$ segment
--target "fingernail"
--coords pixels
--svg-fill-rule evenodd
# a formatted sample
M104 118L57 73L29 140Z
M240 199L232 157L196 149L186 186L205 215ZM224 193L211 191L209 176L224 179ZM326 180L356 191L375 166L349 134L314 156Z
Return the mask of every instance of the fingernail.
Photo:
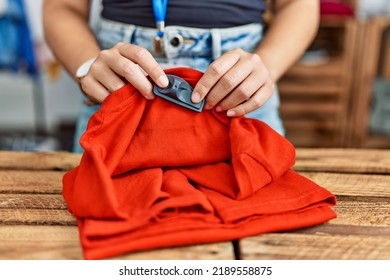
M222 110L223 109L219 106L218 106L214 109L218 112L221 112Z
M167 77L165 75L161 75L158 79L158 83L160 87L167 87L169 85L169 81Z
M195 92L193 93L191 98L194 103L199 103L201 101L201 97L199 93L197 92Z
M210 110L212 108L209 104L205 103L204 108L206 110Z
M153 100L154 99L154 95L153 94L149 94L144 97L148 100Z
M229 110L228 112L227 110L227 115L228 117L232 117L236 115L236 112L234 111Z

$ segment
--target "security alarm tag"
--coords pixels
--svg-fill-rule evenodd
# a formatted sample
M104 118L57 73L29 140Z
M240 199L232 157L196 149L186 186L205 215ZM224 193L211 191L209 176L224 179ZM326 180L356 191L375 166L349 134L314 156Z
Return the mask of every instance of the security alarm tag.
M191 101L191 96L193 89L190 84L183 79L175 75L167 74L169 82L168 86L164 88L159 87L155 84L153 88L153 92L158 96L169 101L186 108L194 111L201 112L203 108L204 104L204 98L200 103L195 103Z

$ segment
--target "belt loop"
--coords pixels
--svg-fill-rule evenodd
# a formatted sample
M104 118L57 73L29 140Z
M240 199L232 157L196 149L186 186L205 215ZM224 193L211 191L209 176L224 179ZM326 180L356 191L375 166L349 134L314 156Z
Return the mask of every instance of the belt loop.
M163 56L169 60L173 59L173 58L178 56L178 48L174 48L170 43L170 42L172 35L172 34L176 33L176 30L169 27L166 27L164 34L163 38L162 36L163 43L162 48L163 46Z
M221 39L221 33L219 29L211 29L212 45L212 52L213 60L214 60L221 56L222 52Z
M132 43L132 38L135 31L135 28L124 28L123 41L123 42L128 43Z

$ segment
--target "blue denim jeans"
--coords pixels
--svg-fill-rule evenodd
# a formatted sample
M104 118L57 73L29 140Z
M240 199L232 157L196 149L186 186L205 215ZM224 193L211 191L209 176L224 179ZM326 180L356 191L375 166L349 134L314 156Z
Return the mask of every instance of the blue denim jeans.
M168 26L165 31L162 45L165 56L155 52L154 39L156 33L155 29L114 22L102 19L97 34L98 41L102 49L107 49L113 47L116 43L121 42L129 43L139 45L149 50L160 65L164 68L181 67L189 67L200 71L205 72L211 62L225 52L235 48L240 48L248 52L253 52L258 45L263 35L263 26L260 24L251 24L237 27L218 29L204 29L175 26ZM258 119L263 121L269 125L280 134L284 135L284 130L281 119L278 112L279 106L279 96L277 90L268 101L260 108L246 115L246 117ZM83 106L77 124L75 138L74 152L84 152L79 144L79 139L86 129L87 123L92 114L99 108L99 104L92 106Z

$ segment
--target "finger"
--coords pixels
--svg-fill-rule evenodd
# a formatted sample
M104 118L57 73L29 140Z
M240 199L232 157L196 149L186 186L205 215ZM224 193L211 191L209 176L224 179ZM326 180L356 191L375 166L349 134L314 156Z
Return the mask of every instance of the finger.
M123 80L107 66L105 64L100 67L91 67L90 72L87 74L91 75L110 92L112 92L124 86L125 84Z
M236 64L240 57L238 53L234 52L227 52L216 60L212 62L204 74L198 82L195 87L191 98L193 102L197 103L204 99L205 97L213 87L226 72ZM207 101L212 101L211 99Z
M109 62L108 65L114 72L123 77L130 83L146 98L150 100L154 98L152 91L152 86L151 82L147 79L142 71L138 65L134 63L130 60L122 56L119 56L115 59L116 63Z
M126 44L119 48L119 53L135 63L137 63L150 77L158 86L163 87L167 87L169 84L168 78L163 70L154 58L149 51L142 47L136 45Z
M273 93L273 84L271 83L267 83L262 87L247 101L227 111L227 116L231 117L238 116L242 116L255 110L259 108L270 98Z
M104 100L109 94L108 90L101 84L91 76L85 76L85 77L81 79L80 84L81 89L86 96L92 101L96 103L100 103L104 101Z
M229 97L237 87L239 87L249 76L253 70L253 67L249 67L244 64L246 64L245 60L241 60L237 63L222 77L220 79L207 95L206 100L207 104L211 107L213 107L226 97ZM249 96L245 96L241 98L240 102L236 103L236 105L240 103L250 97L259 87L257 87L254 91L248 92ZM218 108L219 110L222 108Z
M217 104L216 109L218 112L227 110L236 106L250 99L250 97L256 93L266 82L266 77L267 79L266 73L262 73L261 71L256 71L249 74L242 83L237 86L233 91L220 102Z

